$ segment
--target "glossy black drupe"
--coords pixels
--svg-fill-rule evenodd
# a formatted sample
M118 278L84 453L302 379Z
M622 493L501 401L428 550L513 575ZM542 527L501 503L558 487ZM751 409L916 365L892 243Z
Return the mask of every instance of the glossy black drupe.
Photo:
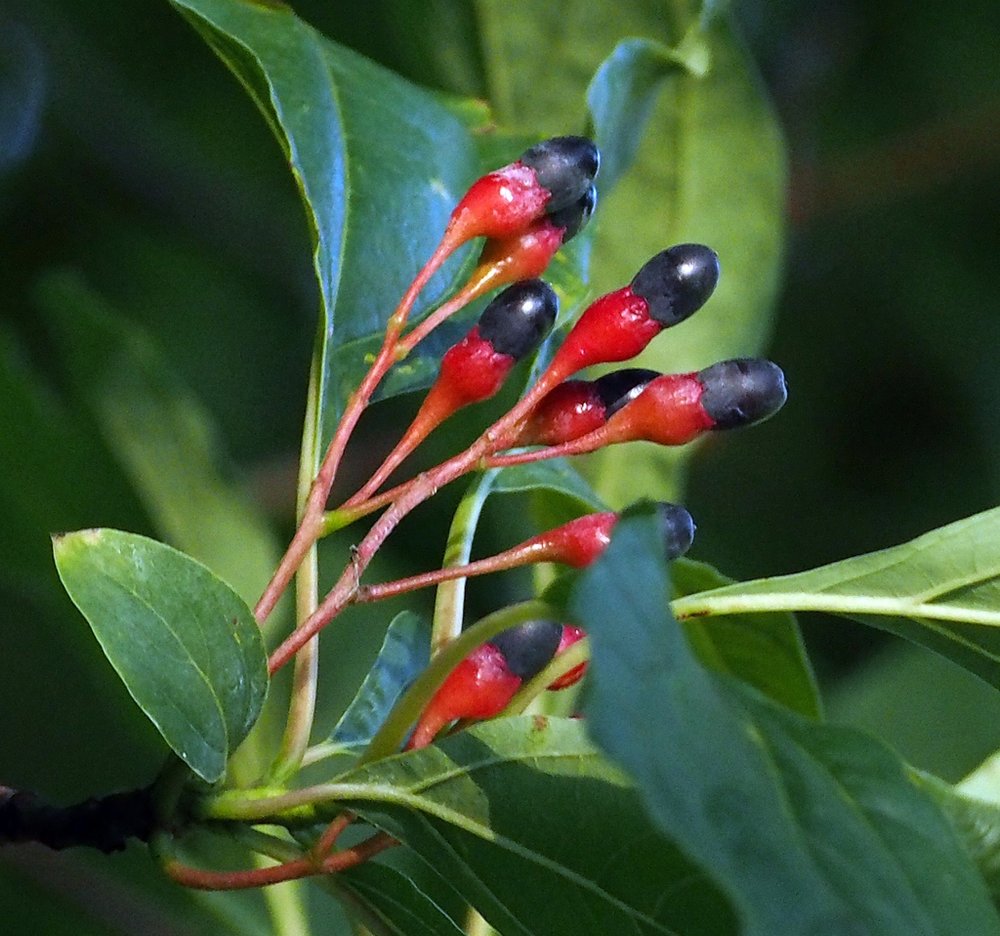
M696 528L693 519L688 511L682 506L666 502L659 502L657 506L658 518L660 522L661 536L664 547L666 559L671 560L678 558L686 553L692 544Z
M540 185L550 192L550 197L545 210L550 214L575 203L582 197L598 172L600 163L600 154L595 144L589 138L578 136L563 136L549 139L532 146L520 157L519 162L533 169Z
M771 361L757 359L735 359L715 364L699 372L697 377L705 389L699 403L713 421L716 429L727 429L759 423L773 415L783 406L788 395L783 371Z
M523 680L529 679L541 671L554 656L559 645L563 629L561 624L551 620L540 619L528 621L520 625L503 631L491 640L491 644L504 654L509 671Z
M549 214L549 221L555 227L564 229L562 243L565 243L581 231L587 224L596 207L597 201L597 191L595 185L590 185L581 198L571 205Z
M639 368L626 368L609 373L595 380L592 384L605 408L605 418L608 418L638 396L651 381L662 375L658 371Z
M697 244L680 244L658 253L641 268L631 282L631 291L647 301L651 317L666 327L679 323L701 308L716 288L720 272L718 256L711 248Z
M480 337L489 342L496 352L519 359L537 346L554 324L558 309L558 299L550 286L539 278L516 283L506 289L491 301L481 315L478 325Z

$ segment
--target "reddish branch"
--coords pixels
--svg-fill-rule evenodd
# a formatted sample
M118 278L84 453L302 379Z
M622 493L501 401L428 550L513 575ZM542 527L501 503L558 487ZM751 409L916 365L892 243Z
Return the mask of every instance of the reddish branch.
M268 867L249 870L222 872L202 870L188 866L176 861L167 861L163 867L171 879L187 887L204 890L234 890L255 888L316 875L332 874L359 865L385 850L398 844L394 839L384 833L379 833L364 841L320 860L310 856Z

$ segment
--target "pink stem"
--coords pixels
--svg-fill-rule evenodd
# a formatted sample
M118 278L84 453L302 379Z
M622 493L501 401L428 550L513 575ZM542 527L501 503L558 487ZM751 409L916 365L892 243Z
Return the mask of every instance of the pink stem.
M377 386L396 360L397 343L417 296L457 245L447 230L439 246L409 287L389 321L381 348L360 386L351 394L343 415L311 487L301 522L288 548L254 610L255 616L260 624L267 618L288 586L296 571L322 532L322 516L341 460L350 437Z

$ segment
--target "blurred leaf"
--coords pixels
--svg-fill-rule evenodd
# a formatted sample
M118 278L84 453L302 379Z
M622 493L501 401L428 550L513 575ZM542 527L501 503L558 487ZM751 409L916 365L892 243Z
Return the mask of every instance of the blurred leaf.
M28 29L15 19L5 17L4 28L0 34L0 180L30 156L40 129L47 88L45 64L42 50Z
M819 719L822 711L818 689L795 618L787 611L750 616L724 615L684 620L684 630L692 650L703 665L714 671L731 675L755 688L778 703L809 718ZM731 581L706 564L683 558L670 565L675 598L726 585Z
M339 778L349 799L341 800L371 822L401 840L457 890L502 933L646 934L682 932L688 936L719 936L737 932L727 904L707 880L670 842L656 835L626 778L594 750L578 721L521 716L483 724L425 749L375 763Z
M47 533L108 520L124 523L142 511L103 447L76 418L77 414L61 406L40 379L20 359L17 346L4 329L0 329L0 476L0 513L3 517L4 534L0 539L0 579L9 585L36 598L46 599L55 583Z
M48 276L38 294L56 333L77 391L89 406L111 449L119 458L162 535L187 554L207 565L249 603L255 600L280 557L275 538L250 501L225 478L219 468L219 444L208 415L175 376L147 335L118 317L77 278L69 274Z
M207 568L168 546L137 535L107 529L78 531L53 539L57 570L71 598L87 619L107 657L138 704L178 755L207 782L214 782L224 775L227 759L254 724L263 703L268 684L266 660L257 624L245 603Z
M956 788L929 774L918 774L917 779L934 798L955 827L966 848L971 855L983 877L995 906L1000 907L1000 788L997 783L997 755L994 755Z
M401 696L419 673L425 669L430 660L430 634L428 625L413 612L403 611L395 616L388 626L384 640L373 665L355 697L334 728L330 740L343 745L368 744Z
M588 88L587 102L591 117L594 137L601 151L601 183L608 189L612 188L634 161L664 79L676 70L688 70L696 78L704 78L708 52L698 36L684 55L679 49L644 39L629 39L619 42L610 56L602 62Z
M800 573L740 583L678 600L673 609L679 618L717 614L746 614L760 611L817 610L848 616L904 637L943 655L1000 688L1000 557L1000 508L995 508L932 531L899 546L859 556Z
M774 705L741 684L710 674L698 663L683 632L668 611L669 585L653 512L646 506L622 518L603 557L581 575L572 604L575 619L589 631L592 659L585 709L589 729L597 742L632 774L656 823L714 876L738 905L747 936L869 932L887 934L1000 933L1000 922L956 835L928 797L914 786L899 759L882 746L851 730L815 724Z
M1000 694L987 683L941 655L908 641L892 641L831 684L824 700L829 719L838 724L847 725L886 741L907 763L920 770L930 772L948 782L957 782L998 747L997 725L1000 721ZM824 631L832 641L841 636L829 619L814 622L814 630ZM941 730L946 725L961 725L961 730ZM741 618L749 623L754 616Z

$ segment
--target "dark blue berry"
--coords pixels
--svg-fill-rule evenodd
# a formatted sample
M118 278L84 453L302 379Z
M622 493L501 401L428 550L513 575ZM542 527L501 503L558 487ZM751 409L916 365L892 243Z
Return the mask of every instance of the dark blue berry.
M562 637L562 625L552 620L539 619L528 621L520 625L503 631L491 640L491 644L503 653L509 671L523 680L529 679L542 670L554 656Z
M595 380L593 386L605 408L605 418L608 418L638 396L645 388L649 382L661 376L658 371L638 368L626 368L609 373Z
M784 375L781 369L770 361L758 359L735 359L715 364L699 372L697 378L704 388L700 401L702 407L715 424L713 428L727 429L751 425L763 421L776 413L786 401L787 391Z
M508 355L517 360L535 348L552 327L555 321L558 309L558 300L555 293L549 285L539 278L516 283L506 289L493 299L482 313L478 325L480 337L489 342L497 353Z
M590 139L579 136L563 136L549 139L532 146L520 157L519 162L534 169L539 184L550 192L550 198L545 207L547 213L551 214L574 203L583 196L599 170L600 156L597 146Z
M631 282L631 291L648 302L650 316L665 327L677 324L696 312L709 298L717 285L720 273L718 255L708 247L697 244L680 244L672 247L654 256L641 268Z
M571 205L549 214L549 221L555 227L564 229L562 243L565 243L577 234L585 227L594 211L597 203L597 191L595 185L590 185L582 197Z
M660 524L661 538L664 546L665 556L668 561L678 558L686 553L692 544L696 527L690 514L684 507L667 502L661 502L656 505Z

